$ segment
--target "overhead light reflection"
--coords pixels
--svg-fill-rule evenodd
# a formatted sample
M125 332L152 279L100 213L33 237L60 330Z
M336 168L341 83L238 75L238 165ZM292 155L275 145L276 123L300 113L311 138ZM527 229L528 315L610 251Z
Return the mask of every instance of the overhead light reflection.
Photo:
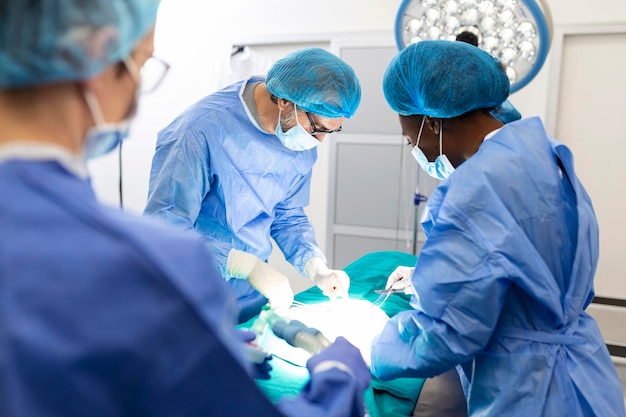
M406 45L429 39L453 40L465 31L475 34L479 41L478 47L501 59L509 75L512 93L526 85L538 72L545 60L550 46L552 26L549 10L543 0L403 0L396 19L396 39L399 49L403 49Z

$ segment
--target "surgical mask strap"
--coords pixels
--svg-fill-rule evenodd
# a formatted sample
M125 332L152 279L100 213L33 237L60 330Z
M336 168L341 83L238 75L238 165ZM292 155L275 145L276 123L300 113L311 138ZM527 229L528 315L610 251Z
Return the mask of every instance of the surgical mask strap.
M126 57L123 61L123 62L127 69L129 73L137 85L138 87L139 85L141 80L140 71L136 63L130 57Z
M443 155L442 148L442 132L443 130L442 125L442 121L440 120L439 132L440 146L440 156Z
M418 146L421 138L422 133L426 118L426 116L423 116L423 117L420 128L418 135L417 141L415 146Z
M297 111L297 106L295 102L293 102L294 106L294 112L295 110L294 116L296 119L296 124L299 125L300 125L300 123L297 115L298 109Z
M93 91L89 88L85 88L83 92L86 102L96 126L100 126L105 124L104 116L98 101Z
M296 125L300 125L297 115L297 107L295 103L296 102L292 102L294 106L294 116L296 120ZM281 117L282 111L279 107L279 115L278 122L279 126L281 123ZM282 126L279 128L284 131L282 128Z
M423 131L424 123L425 125L426 116L424 116L421 123L420 128L418 135L417 141L415 146L418 146ZM442 132L443 130L442 125L442 121L440 120L439 132L440 152L440 156L443 155L442 148Z

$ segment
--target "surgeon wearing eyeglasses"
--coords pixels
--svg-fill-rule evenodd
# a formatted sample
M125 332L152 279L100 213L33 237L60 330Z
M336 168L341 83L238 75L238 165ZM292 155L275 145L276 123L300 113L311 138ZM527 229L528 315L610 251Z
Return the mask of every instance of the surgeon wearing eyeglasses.
M267 264L272 248L270 237L274 239L287 260L302 274L310 278L330 298L347 297L350 280L345 272L327 268L325 255L318 246L313 228L304 210L309 203L312 170L317 158L317 147L329 134L341 131L343 122L354 114L360 102L361 88L353 69L346 63L331 53L319 48L307 48L292 53L277 61L270 69L266 77L254 77L238 82L204 98L189 108L159 133L151 171L148 201L143 215L159 218L188 230L195 230L205 237L216 259L222 275L228 282L239 302L243 321L269 300L271 308L288 308L293 300L293 292L286 276Z

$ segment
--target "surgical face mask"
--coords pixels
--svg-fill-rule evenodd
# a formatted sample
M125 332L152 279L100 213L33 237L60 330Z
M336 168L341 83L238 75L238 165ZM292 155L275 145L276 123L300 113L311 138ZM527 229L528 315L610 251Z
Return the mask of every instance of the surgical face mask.
M294 102L294 114L296 118L296 125L285 132L284 133L281 124L281 111L279 110L278 122L275 130L275 134L284 146L293 151L303 151L311 149L320 144L320 142L308 132L303 127L299 122L297 116L297 108Z
M455 169L450 162L445 154L442 153L442 133L443 129L441 123L439 131L440 151L440 155L436 158L434 162L430 162L418 145L420 140L426 118L424 115L418 135L417 143L413 148L411 153L424 171L432 177L443 180L449 177Z
M118 122L112 123L108 123L105 121L101 107L94 93L89 89L84 89L83 92L86 102L95 124L87 133L83 147L83 155L85 159L89 159L98 157L108 153L117 147L128 135L131 121L135 114L137 106L139 90L139 77L137 68L135 64L124 61L127 69L137 84L136 95L132 104L124 119Z

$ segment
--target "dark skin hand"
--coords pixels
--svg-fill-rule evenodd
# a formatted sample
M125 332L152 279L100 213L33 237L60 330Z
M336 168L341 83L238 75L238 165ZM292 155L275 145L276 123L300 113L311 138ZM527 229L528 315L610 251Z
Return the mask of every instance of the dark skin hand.
M440 131L443 124L442 139L442 151L448 158L451 164L456 168L473 155L479 148L487 134L503 126L503 123L491 116L488 110L477 110L457 117L442 119L419 115L399 116L402 133L412 147L416 145L423 117L426 117L421 137L418 146L432 163L440 154Z

